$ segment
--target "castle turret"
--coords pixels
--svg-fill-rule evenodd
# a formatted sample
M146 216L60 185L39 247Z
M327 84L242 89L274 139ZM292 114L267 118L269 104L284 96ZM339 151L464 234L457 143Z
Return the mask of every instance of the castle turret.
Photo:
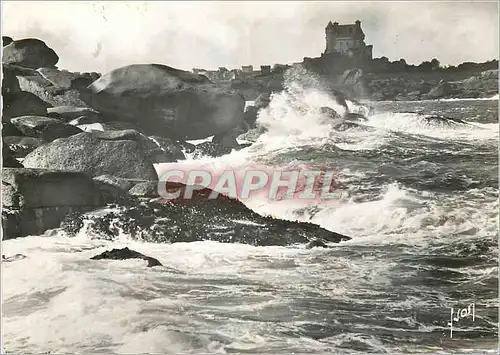
M356 20L354 24L341 25L337 22L329 22L325 29L326 37L326 48L324 54L337 53L341 55L357 56L360 55L367 58L368 56L371 60L371 46L366 46L365 41L364 43L365 36L361 28L361 20Z

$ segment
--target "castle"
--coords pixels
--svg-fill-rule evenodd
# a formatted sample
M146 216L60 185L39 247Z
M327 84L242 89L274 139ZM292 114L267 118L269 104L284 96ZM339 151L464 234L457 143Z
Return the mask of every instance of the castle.
M322 55L332 54L334 53L344 56L355 57L361 59L368 60L372 60L372 45L366 45L364 41L365 36L361 28L361 23L358 19L354 24L339 25L338 22L329 22L325 29L326 35L326 47L325 51Z

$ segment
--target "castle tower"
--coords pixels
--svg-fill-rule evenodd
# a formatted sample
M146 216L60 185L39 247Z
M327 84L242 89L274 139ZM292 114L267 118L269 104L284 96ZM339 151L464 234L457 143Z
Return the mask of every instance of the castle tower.
M326 39L326 48L324 54L336 53L343 55L354 56L352 55L360 56L366 59L372 59L372 46L366 46L365 41L364 43L365 36L361 28L361 21L357 20L354 24L339 25L338 22L329 22L325 29Z

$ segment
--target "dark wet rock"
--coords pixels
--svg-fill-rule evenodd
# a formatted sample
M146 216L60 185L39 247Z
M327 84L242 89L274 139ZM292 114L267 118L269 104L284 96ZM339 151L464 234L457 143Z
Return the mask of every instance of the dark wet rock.
M346 120L342 122L341 122L333 127L338 131L343 131L351 129L361 128L361 127L366 129L366 126L362 125L359 124L359 123Z
M107 174L119 177L151 181L158 180L157 175L152 163L145 155L141 147L137 142L130 140L104 140L85 132L66 138L59 139L38 148L26 156L23 162L25 167L84 172L91 176L96 176Z
M54 67L57 63L59 59L56 53L41 40L32 38L14 40L13 42L3 47L2 63L4 63L21 65L22 66L35 69L43 67Z
M21 260L27 258L25 255L19 253L12 256L7 257L4 255L2 255L2 262L13 262L19 260Z
M2 138L5 145L7 145L10 150L15 158L23 158L32 151L41 145L45 144L45 141L41 139L32 137L16 136L7 136Z
M77 211L88 211L103 205L100 191L89 177L80 173L40 170L42 169L2 168L2 218L3 238L7 239L30 235L38 235L49 229L57 228L68 214Z
M52 105L42 100L33 94L28 92L13 92L3 95L3 104L2 121L4 122L11 118L16 117L29 115L44 116L47 114L47 108L53 107Z
M219 133L228 131L240 124L243 119L244 100L240 94L234 91L220 87L212 83L206 77L166 66L155 64L140 64L126 66L112 71L100 78L89 86L92 94L88 101L90 106L104 113L112 114L120 120L134 123L144 132L149 135L156 135L180 140L205 138Z
M2 43L4 48L7 44L8 45L13 42L13 39L11 37L7 36L2 36Z
M3 142L2 153L3 167L16 168L22 168L23 166L16 158L14 153L5 142Z
M125 247L121 249L113 249L110 251L106 251L102 253L90 258L93 260L101 260L105 259L110 260L119 260L136 259L140 259L148 261L148 267L163 266L158 260L152 257L147 256L143 254Z
M333 109L329 107L320 107L320 113L325 116L334 119L342 119L341 115L339 114Z
M58 119L39 116L23 116L19 117L11 118L11 123L26 136L31 137L39 138L47 142L50 142L56 139L69 137L82 132L80 129L72 125L65 123Z
M367 119L363 114L357 113L352 113L348 112L350 113L346 113L345 118L346 120L357 121L367 121Z
M144 241L161 243L176 242L189 242L205 240L232 243L242 243L256 245L287 245L299 243L307 243L314 240L319 240L325 242L340 242L351 238L337 233L331 232L311 223L281 220L259 215L248 208L241 202L223 195L219 195L213 199L209 198L213 191L207 188L194 191L193 198L185 200L183 192L186 186L179 183L168 183L168 191L172 193L180 192L179 198L169 200L160 199L152 200L139 199L138 202L125 205L115 205L113 209L100 210L87 214L83 217L89 227L86 233L94 238L114 240L122 233L128 234L131 238Z
M420 115L420 117L426 121L428 123L434 125L447 126L468 125L468 123L460 119L445 116L441 115Z
M316 248L314 247L328 248L328 247L323 241L319 240L312 240L307 244L306 248L309 249Z

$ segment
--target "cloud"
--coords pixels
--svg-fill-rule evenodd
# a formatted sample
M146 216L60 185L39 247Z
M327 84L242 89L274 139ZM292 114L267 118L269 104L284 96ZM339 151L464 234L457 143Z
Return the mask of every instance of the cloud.
M443 64L457 64L464 61L485 61L498 57L498 2L251 2L110 2L94 1L64 2L37 1L30 2L12 1L3 3L2 19L3 33L14 38L37 37L47 42L60 56L59 67L77 71L94 71L105 72L123 65L135 63L161 63L188 70L194 67L213 68L224 66L231 68L249 64L253 65L300 62L305 57L319 56L325 46L324 26L331 20L347 24L361 19L367 43L374 45L374 56L385 56L393 60L404 58L410 63L417 63L437 57Z

